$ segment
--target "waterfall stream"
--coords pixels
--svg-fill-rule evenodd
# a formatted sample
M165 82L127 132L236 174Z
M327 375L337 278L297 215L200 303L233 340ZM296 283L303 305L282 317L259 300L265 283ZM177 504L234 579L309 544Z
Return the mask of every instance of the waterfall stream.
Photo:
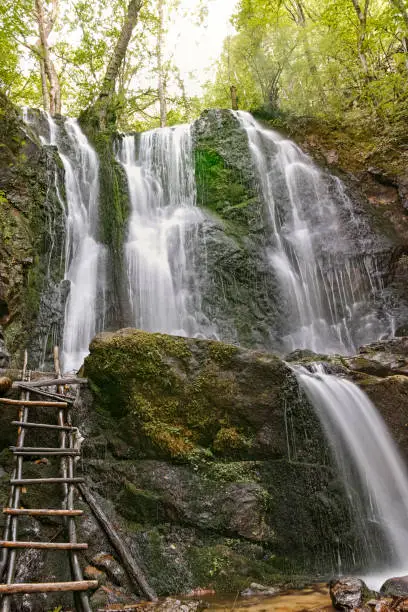
M35 126L43 144L57 147L65 172L65 206L61 194L61 188L56 184L57 193L65 210L65 270L64 279L69 281L69 293L66 303L61 362L65 373L76 370L82 365L84 357L89 353L89 344L95 333L103 328L106 257L105 247L98 241L99 166L98 157L75 119L66 119L59 125L48 113L32 114L26 108L22 114L27 125Z
M333 452L345 485L358 527L365 542L365 552L373 572L366 578L373 588L379 588L387 577L406 574L408 567L407 555L408 545L408 473L384 422L373 404L358 386L347 380L326 374L322 365L315 365L311 372L302 367L295 367L295 373L300 384L317 413ZM375 542L370 528L372 524L377 525L385 540Z
M342 183L336 177L326 177L296 145L272 130L263 128L249 113L239 111L234 114L247 134L251 153L262 195L269 211L271 232L270 263L280 282L282 297L286 304L285 315L287 333L283 338L284 348L288 351L304 348L323 353L353 353L360 344L372 342L390 331L390 321L378 317L372 301L381 294L383 287L375 257L366 255L367 247L363 240L363 221L354 217L352 204L345 193Z
M203 312L200 288L200 279L206 270L197 271L195 264L195 250L204 216L196 204L196 196L192 144L191 125L182 125L174 128L159 129L141 133L139 143L134 135L123 136L117 145L117 157L124 167L127 177L131 208L131 212L125 249L127 285L131 316L130 324L145 330L194 337L217 337L216 324L211 324Z

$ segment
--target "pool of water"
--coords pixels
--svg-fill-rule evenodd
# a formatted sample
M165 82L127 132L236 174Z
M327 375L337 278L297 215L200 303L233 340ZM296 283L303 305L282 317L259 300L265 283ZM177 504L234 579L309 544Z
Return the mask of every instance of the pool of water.
M325 584L316 584L301 590L294 590L283 592L273 597L257 597L229 599L221 600L217 596L205 598L209 605L209 610L217 610L220 612L286 612L304 612L308 611L321 612L334 612L334 608L331 605L328 586Z

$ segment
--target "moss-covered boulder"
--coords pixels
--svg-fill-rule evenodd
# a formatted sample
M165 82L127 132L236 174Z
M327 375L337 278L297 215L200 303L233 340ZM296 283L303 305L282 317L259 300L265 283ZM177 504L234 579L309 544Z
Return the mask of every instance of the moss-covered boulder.
M290 368L275 355L206 340L182 338L127 329L97 336L92 343L84 368L91 392L82 391L83 408L78 414L86 440L83 450L85 471L95 495L144 566L158 593L184 592L197 587L213 587L218 590L235 591L252 583L294 583L331 572L332 559L340 552L344 563L353 564L349 551L358 549L359 534L354 531L349 507L314 411L300 392ZM105 545L93 531L82 536L92 543L92 555Z

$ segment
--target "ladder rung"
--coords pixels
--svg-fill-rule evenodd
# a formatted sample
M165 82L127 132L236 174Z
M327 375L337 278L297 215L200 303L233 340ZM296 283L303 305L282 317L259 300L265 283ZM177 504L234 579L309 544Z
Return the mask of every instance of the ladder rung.
M83 515L83 510L74 510L52 509L29 509L23 508L19 509L9 508L3 508L3 514L14 515L42 516L79 516Z
M47 452L21 451L17 450L12 453L17 456L22 456L29 457L40 456L41 458L50 457L54 457L59 456L57 457L70 456L78 456L80 452L72 450L68 450L64 452Z
M87 543L67 543L41 542L19 541L0 541L0 548L10 548L33 549L40 549L63 550L85 550L89 547Z
M80 451L78 449L60 448L45 448L23 447L10 447L10 450L16 455L22 455L27 456L31 455L52 456L57 456L61 455L64 456L75 455L79 455Z
M12 421L12 424L19 427L28 428L32 428L49 429L63 431L73 431L77 429L76 427L64 426L45 424L28 422L16 421Z
M38 407L52 407L65 408L68 406L67 402L45 401L39 401L19 400L15 400L7 398L0 398L0 404L13 405L17 406Z
M85 479L81 478L39 478L35 479L11 479L10 482L11 485L20 486L36 484L65 484L63 483L72 484L83 483Z
M28 583L6 584L0 584L0 594L30 593L51 592L78 591L86 591L90 589L97 589L98 585L98 581L88 580L89 581L65 582L41 583Z

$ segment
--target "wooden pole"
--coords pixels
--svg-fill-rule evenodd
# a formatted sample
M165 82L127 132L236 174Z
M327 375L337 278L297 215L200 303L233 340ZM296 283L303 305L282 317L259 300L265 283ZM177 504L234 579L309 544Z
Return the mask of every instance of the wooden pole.
M90 589L98 589L98 581L87 580L89 581L73 582L36 583L20 583L7 585L5 584L0 584L0 594L34 593L43 592L54 592L77 591L84 591Z
M65 402L39 401L19 400L15 400L7 398L0 398L0 404L12 405L16 406L39 407L54 407L63 408L67 407L67 403Z
M146 597L151 601L157 601L157 595L147 582L146 578L130 552L123 542L118 534L115 530L105 514L96 502L96 500L87 487L83 485L77 485L82 496L89 506L93 513L105 532L110 542L116 551L124 566L131 580L138 592Z
M27 387L31 389L36 387L40 387L60 385L88 385L88 380L84 378L72 377L67 377L65 378L36 380L31 382L23 381L15 381L13 384L13 388L19 387L21 383Z

